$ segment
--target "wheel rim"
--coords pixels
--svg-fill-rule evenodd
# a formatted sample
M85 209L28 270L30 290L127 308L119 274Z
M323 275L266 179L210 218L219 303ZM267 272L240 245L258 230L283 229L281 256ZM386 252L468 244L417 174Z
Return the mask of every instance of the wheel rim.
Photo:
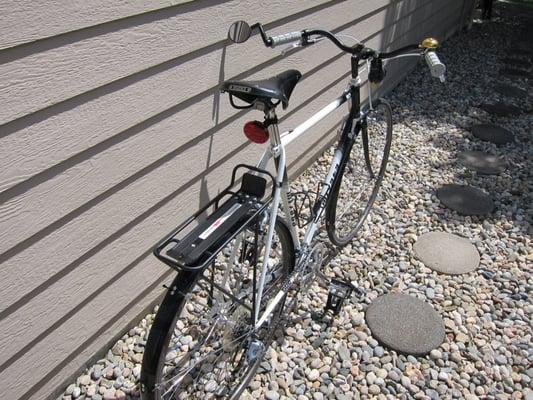
M367 122L367 129L361 132L356 138L351 150L349 159L345 167L344 174L341 180L336 203L334 231L338 241L349 240L363 225L378 192L385 170L390 144L390 111L386 103L380 103L368 117ZM364 146L368 144L368 158L365 158Z

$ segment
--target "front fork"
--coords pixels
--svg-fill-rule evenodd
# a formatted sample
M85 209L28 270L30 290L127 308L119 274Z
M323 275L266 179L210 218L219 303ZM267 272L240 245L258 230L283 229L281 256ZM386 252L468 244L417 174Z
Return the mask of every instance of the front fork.
M365 116L363 120L361 123L361 132L364 155L366 165L368 173L369 173L370 179L374 179L374 172L373 172L370 158L369 147L369 142L367 126L367 120Z

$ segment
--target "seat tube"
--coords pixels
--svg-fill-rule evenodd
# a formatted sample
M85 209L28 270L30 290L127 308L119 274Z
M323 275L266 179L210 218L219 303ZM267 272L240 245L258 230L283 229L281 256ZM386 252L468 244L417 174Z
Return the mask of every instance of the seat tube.
M268 127L271 149L272 154L276 163L277 172L276 176L274 193L272 201L270 217L266 241L264 246L265 254L262 264L257 291L254 325L257 325L259 313L260 312L268 264L272 242L280 199L280 193L283 180L283 172L279 172L285 170L285 153L281 141L277 124L277 119L274 110L270 109L266 114L266 121L269 122Z
M285 168L284 151L279 131L277 117L273 108L272 107L269 111L265 112L265 123L267 123L267 128L269 133L270 145L270 151L274 159L276 168L276 183L278 188L281 187L284 181Z
M266 113L266 120L270 122L268 126L271 147L277 172L276 180L280 189L281 202L287 218L289 219L289 228L296 250L300 250L300 245L296 228L297 222L295 216L291 207L290 207L288 195L290 191L289 183L285 160L285 152L282 144L277 121L277 117L273 108ZM280 162L281 155L283 158L283 162Z

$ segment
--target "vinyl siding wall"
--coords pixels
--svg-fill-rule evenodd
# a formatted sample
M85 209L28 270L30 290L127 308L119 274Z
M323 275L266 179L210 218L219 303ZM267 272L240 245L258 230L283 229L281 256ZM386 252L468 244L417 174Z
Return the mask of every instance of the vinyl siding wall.
M266 49L257 35L239 46L226 41L227 28L233 20L261 21L272 35L309 27L318 27L351 34L379 49L395 48L431 35L443 40L461 26L468 16L473 0L295 0L279 1L167 0L23 1L5 0L0 3L0 199L0 399L41 399L56 396L62 385L147 312L173 274L150 255L152 244L227 184L231 167L239 162L254 163L262 149L247 142L241 132L244 120L260 118L260 113L234 110L216 88L225 80L268 77L290 67L301 70L303 78L294 91L288 111L280 112L282 130L293 127L341 93L349 76L349 59L326 41L282 58L279 49ZM322 121L288 150L290 168L294 176L309 164L333 139L344 109ZM399 61L389 66L388 76L380 91L391 89L412 67L412 62Z

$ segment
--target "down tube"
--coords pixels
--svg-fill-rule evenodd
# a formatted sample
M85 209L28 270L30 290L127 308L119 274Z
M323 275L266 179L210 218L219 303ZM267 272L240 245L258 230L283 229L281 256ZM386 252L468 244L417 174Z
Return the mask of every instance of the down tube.
M324 211L326 204L328 192L332 184L339 167L342 160L343 154L342 146L339 145L335 150L331 164L328 173L323 181L321 190L317 200L319 206L315 217L308 227L305 234L303 242L304 246L309 245L311 242L318 228L319 222Z
M290 233L296 250L299 250L301 246L296 228L296 220L289 202L288 197L290 190L288 178L286 166L283 172L283 183L280 193L283 210L287 216L288 220ZM261 169L266 170L268 162L271 157L271 151L268 147L263 153L260 160L257 165L257 168ZM278 174L281 172L276 169Z

